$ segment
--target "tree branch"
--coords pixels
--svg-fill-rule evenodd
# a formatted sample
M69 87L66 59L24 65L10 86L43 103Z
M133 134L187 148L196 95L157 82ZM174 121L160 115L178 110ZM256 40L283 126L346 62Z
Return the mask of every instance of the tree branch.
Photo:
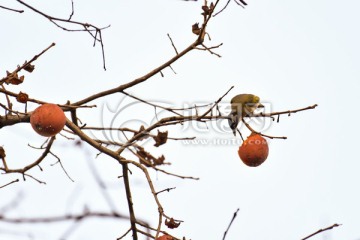
M333 229L333 228L341 226L341 224L333 224L333 225L323 229L319 229L319 230L311 234L306 237L301 239L301 240L305 240L310 238L322 232Z
M103 30L110 27L110 25L100 28L88 23L85 23L71 20L71 18L73 14L73 12L71 13L69 18L67 19L66 19L55 17L48 15L26 3L20 0L16 0L16 1L30 9L40 15L46 18L56 26L61 29L65 31L73 32L84 31L82 32L87 32L91 35L94 40L94 44L96 42L100 42L102 51L103 62L103 66L104 70L106 70L105 59L104 47L101 32ZM63 23L68 23L83 27L80 29L70 29L63 26L58 23L58 22ZM99 35L99 38L96 36Z
M19 13L23 13L25 11L23 10L19 10L10 8L3 6L0 5L0 8L11 11Z
M233 222L237 216L238 212L239 212L239 208L235 211L237 212L234 212L233 216L225 232L224 231L223 240L225 240L227 234Z

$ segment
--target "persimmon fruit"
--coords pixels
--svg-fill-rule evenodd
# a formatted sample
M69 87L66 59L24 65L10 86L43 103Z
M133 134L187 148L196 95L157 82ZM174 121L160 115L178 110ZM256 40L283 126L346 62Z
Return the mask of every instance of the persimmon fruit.
M172 237L168 235L164 235L159 237L155 240L173 240L173 237Z
M40 106L34 110L30 117L30 122L32 127L39 135L47 137L53 136L60 132L63 128L66 122L66 118L64 113L62 109L55 104L47 103Z
M268 144L265 138L258 134L251 134L242 144L239 148L238 153L239 156L245 165L252 167L256 167L261 165L267 158L268 157L269 149Z

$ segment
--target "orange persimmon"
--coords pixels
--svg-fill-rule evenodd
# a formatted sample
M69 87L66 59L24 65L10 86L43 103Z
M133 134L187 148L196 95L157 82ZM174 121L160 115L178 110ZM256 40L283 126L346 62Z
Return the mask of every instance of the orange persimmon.
M60 132L63 128L66 122L66 118L64 113L62 109L55 104L51 104L47 103L40 106L34 110L30 117L30 122L32 127L39 135L47 137L53 136Z
M159 237L155 240L173 240L173 237L172 237L168 235L164 235Z
M258 134L251 134L242 144L239 148L238 153L241 160L248 166L252 167L256 167L260 165L266 160L268 156L269 150L268 144L265 138Z

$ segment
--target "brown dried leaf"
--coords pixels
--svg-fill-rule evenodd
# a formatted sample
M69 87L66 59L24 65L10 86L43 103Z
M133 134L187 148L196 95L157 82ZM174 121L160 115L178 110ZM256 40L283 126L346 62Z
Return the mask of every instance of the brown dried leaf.
M199 35L201 31L201 28L199 28L199 23L196 23L192 25L192 31L195 35Z
M155 165L160 165L164 164L165 159L164 155L161 155L159 158L155 159L154 160Z
M204 12L203 11L204 15L209 15L210 11L209 7L207 5L203 5L205 6L202 6L202 9Z
M167 218L165 221L165 224L168 228L173 229L179 227L180 223L181 224L180 222L176 222L172 217L168 222Z
M7 76L5 82L5 83L10 84L17 85L21 84L24 80L24 76L20 76L20 78L17 73L9 73L7 70Z
M155 159L152 155L144 150L144 148L139 147L139 151L138 149L137 154L139 155L139 159L140 163L144 164L145 166L150 167L153 165L151 160L154 159Z
M26 71L31 72L29 73L33 72L34 68L35 70L35 65L29 64L25 66L24 69ZM28 62L23 63L25 64Z
M165 144L167 142L168 136L168 131L162 132L161 133L158 129L158 133L157 136L153 137L153 138L155 142L154 146L159 147L161 145Z
M150 136L146 133L142 133L142 135L137 139L139 140L143 140L149 137ZM145 129L146 128L142 125L138 131L134 133L134 136L144 131Z
M139 162L142 164L143 164L148 167L152 167L157 165L161 165L164 164L165 158L163 155L157 158L156 159L153 155L146 151L142 147L138 147L137 154L139 158Z
M6 157L5 151L3 147L1 145L0 148L0 158L3 159Z

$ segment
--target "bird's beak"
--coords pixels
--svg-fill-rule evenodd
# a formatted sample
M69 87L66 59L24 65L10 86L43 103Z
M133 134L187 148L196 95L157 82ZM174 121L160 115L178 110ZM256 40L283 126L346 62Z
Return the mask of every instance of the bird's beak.
M265 106L260 103L259 104L257 107L258 108L265 108Z

